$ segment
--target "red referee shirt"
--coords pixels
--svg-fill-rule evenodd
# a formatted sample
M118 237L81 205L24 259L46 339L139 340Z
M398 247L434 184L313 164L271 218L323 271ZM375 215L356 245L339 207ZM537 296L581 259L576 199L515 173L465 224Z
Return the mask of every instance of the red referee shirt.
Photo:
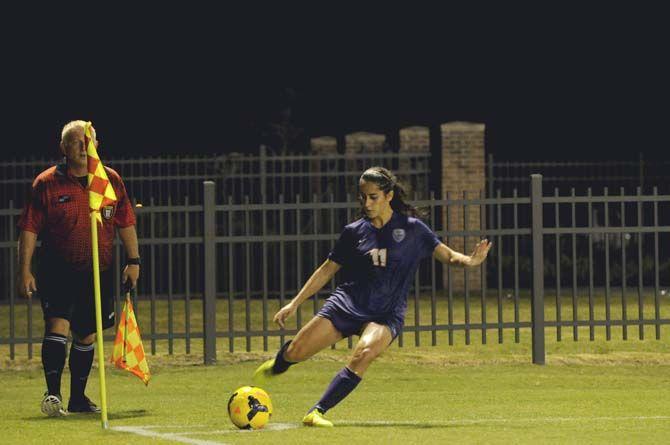
M42 248L71 264L78 270L92 270L92 255L88 193L85 186L67 170L65 163L61 163L42 172L34 180L31 191L31 198L26 204L18 224L19 229L38 234L42 242ZM136 224L136 219L122 180L118 174L112 169L104 167L117 197L114 208L103 213L103 225L99 229L98 235L100 268L105 271L112 263L112 247L115 234L115 227L125 228Z

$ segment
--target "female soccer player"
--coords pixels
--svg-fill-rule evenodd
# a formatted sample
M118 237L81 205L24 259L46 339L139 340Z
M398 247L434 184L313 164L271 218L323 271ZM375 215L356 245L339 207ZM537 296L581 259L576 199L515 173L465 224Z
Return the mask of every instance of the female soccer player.
M347 365L334 378L319 401L311 408L303 419L305 426L332 427L333 423L324 418L324 414L345 398L358 385L371 362L388 348L403 327L409 289L420 261L431 255L442 263L466 266L477 266L483 262L491 246L487 240L479 241L470 257L454 251L444 244L423 222L416 218L416 209L404 201L405 191L391 172L383 167L371 167L363 173L359 181L359 196L364 217L346 226L325 262L315 271L296 296L276 313L274 320L282 329L287 318L295 313L299 305L317 292L343 267L345 276L342 284L337 287L316 315L297 334L293 340L285 343L274 358L263 363L254 373L254 383L262 387L268 379L284 372L292 365L305 360L342 339L357 334L360 338Z

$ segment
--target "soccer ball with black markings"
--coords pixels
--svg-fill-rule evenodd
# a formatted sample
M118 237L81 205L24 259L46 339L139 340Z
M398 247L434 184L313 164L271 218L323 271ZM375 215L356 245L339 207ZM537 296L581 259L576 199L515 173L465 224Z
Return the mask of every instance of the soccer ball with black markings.
M248 386L243 386L234 391L229 400L228 405L228 410L229 416L233 424L241 429L259 429L264 427L270 420L273 412L272 403L268 394L262 389L258 387Z

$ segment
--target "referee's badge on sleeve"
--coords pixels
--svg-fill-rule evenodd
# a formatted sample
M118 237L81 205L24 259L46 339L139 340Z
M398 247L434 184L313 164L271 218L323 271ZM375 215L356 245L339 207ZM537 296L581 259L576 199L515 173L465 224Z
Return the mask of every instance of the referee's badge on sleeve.
M104 206L101 210L101 214L104 219L108 220L112 218L114 214L114 206L109 205L111 206Z
M405 236L405 230L401 228L398 228L393 230L392 235L393 239L398 243L404 240Z

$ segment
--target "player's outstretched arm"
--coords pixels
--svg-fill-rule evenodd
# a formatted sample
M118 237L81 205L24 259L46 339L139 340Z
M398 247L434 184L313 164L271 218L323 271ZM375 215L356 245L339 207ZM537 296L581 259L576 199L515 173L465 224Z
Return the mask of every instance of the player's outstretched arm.
M442 263L466 267L472 267L480 265L485 259L492 245L486 238L477 243L471 255L469 257L450 248L445 243L441 243L434 249L433 257Z
M324 285L330 281L341 266L337 263L327 259L311 276L296 296L276 313L273 319L281 328L284 328L284 323L287 318L295 313L300 304L320 290Z

